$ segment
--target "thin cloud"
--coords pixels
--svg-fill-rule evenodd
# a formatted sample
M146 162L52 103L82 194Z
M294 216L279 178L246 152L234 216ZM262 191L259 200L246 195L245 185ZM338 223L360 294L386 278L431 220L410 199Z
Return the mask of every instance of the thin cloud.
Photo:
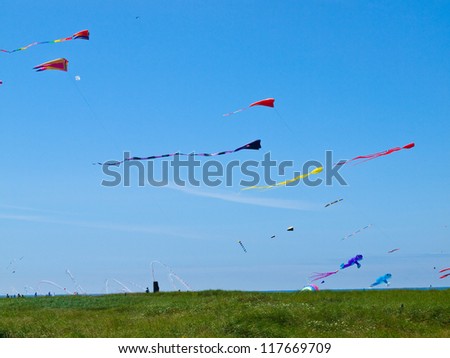
M30 215L21 215L0 213L0 220L9 220L39 223L62 225L66 225L82 227L95 229L108 230L145 233L159 235L167 235L188 238L199 238L200 235L193 233L189 233L183 228L176 229L172 228L168 229L163 227L155 226L124 225L118 224L92 222L77 220L58 219L44 216Z
M314 211L318 209L318 205L313 203L286 199L278 199L262 197L255 197L245 196L240 194L220 192L218 191L207 191L171 185L165 187L167 188L180 191L192 195L209 198L238 203L242 204L284 209L307 211Z

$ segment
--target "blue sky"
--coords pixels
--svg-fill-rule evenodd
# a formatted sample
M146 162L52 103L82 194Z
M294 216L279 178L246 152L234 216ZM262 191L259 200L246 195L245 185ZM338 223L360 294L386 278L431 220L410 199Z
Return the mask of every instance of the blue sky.
M152 261L162 262L153 269L163 291L175 289L168 276L168 266L193 289L292 290L303 288L312 272L333 271L355 254L364 254L361 270L351 267L326 280L321 289L366 288L379 276L391 272L393 288L408 287L448 286L448 281L438 279L438 269L450 266L449 223L450 204L448 159L450 152L450 4L445 1L252 1L110 1L106 7L101 1L79 1L75 4L41 0L41 6L28 9L26 0L3 4L0 20L5 30L0 36L0 48L10 50L32 43L65 37L89 28L91 39L41 45L11 54L0 53L0 101L2 168L0 192L0 294L62 290L40 281L51 281L70 291L77 289L67 270L87 293L122 292L117 280L134 292L152 284ZM244 175L233 171L233 186L139 187L135 175L130 186L105 187L100 184L107 176L93 162L122 158L125 151L137 156L182 152L214 152L233 149L259 138L263 147L258 151L245 151L214 158L224 165L235 159L261 161L268 152L275 161L291 160L297 165L284 176L273 176L276 181L288 180L308 160L324 161L328 149L337 160L372 153L415 142L416 147L355 166L345 166L339 171L349 185L298 186L268 190L242 191L237 182ZM61 57L69 59L69 72L50 71L37 73L31 69L39 63ZM221 115L267 97L275 98L275 109L255 107L229 117ZM341 238L370 223L373 227L345 241ZM340 198L344 201L325 209L323 204ZM247 254L238 246L239 239L246 245ZM295 226L295 232L286 232L287 226ZM386 251L399 247L400 251L390 254Z

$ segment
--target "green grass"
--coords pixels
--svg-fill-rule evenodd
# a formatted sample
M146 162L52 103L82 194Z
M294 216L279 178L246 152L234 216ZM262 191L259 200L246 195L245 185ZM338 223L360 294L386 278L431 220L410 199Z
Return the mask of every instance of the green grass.
M422 291L404 290L335 291L275 293L228 291L172 292L162 293L92 296L33 297L9 299L0 299L0 337L191 337L238 337L329 337L334 338L423 337L450 338L450 290L428 290Z

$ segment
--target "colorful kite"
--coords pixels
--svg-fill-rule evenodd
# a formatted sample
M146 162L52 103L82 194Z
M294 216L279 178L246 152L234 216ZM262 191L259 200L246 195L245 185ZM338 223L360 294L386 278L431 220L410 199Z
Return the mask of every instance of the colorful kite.
M50 41L36 42L30 44L26 46L13 50L9 51L9 50L0 49L0 52L11 53L12 53L25 50L33 46L42 44L53 43L57 43L78 39L89 40L89 31L87 30L82 30L69 37L59 39Z
M396 251L400 250L400 248L396 248L391 250L390 250L386 253L392 253Z
M258 186L253 186L244 188L241 190L261 189L268 189L276 187L284 186L288 186L290 184L298 181L311 175L316 174L317 174L323 171L323 167L319 167L312 170L308 173L300 175L292 179L287 180L282 182L275 183L274 185Z
M354 257L348 260L348 262L344 264L343 262L340 266L340 269L344 269L353 265L357 265L358 270L361 266L362 265L358 262L361 261L363 258L364 257L360 254L359 254Z
M240 241L238 241L238 242L242 248L245 253L247 253L247 251L242 242Z
M111 161L103 163L98 162L92 164L105 165L109 166L114 165L119 165L127 161L133 161L135 160L140 161L156 159L169 157L176 156L205 156L203 157L215 156L233 153L246 149L251 150L259 150L261 147L261 140L256 140L252 142L238 148L234 150L231 150L213 153L195 153L187 154L178 152L170 154L159 155L146 157L134 157L126 158L121 161Z
M362 231L367 229L371 227L373 225L371 224L370 224L366 226L360 229L359 229L352 233L342 238L342 240L344 240L351 237L356 235Z
M442 272L450 271L450 266L449 268L445 268L439 271L439 273L444 273ZM445 274L439 277L441 279L445 278L449 276L450 276L450 273L446 273L448 274Z
M325 207L325 208L335 204L341 201L343 201L342 197L341 199L336 200L332 202L326 204Z
M359 161L356 163L361 163L370 160L375 159L379 157L388 155L401 150L406 149L410 149L414 147L415 143L412 142L402 147L397 147L393 148L380 152L372 154L359 156L353 158L349 160L342 160L335 165L342 165L347 164L354 161Z
M301 291L319 291L319 287L318 286L314 284L309 284L311 285L308 285L304 287L303 287Z
M229 116L243 111L249 108L256 106L264 106L273 108L275 99L273 98L269 98L261 100L260 100L250 104L248 107L242 108L233 112L227 113L228 114L223 114L223 116Z
M59 59L52 60L39 65L34 67L33 69L36 69L37 72L47 70L56 70L63 71L67 72L68 66L68 60L64 58L57 58Z
M382 276L378 277L374 283L369 286L372 287L373 287L378 285L382 283L385 283L388 287L390 283L388 280L393 276L389 273L388 273Z

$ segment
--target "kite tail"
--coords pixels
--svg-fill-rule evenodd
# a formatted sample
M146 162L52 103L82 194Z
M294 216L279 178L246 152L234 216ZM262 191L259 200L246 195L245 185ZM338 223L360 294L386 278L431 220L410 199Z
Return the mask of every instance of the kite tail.
M320 273L316 273L313 275L309 277L311 281L312 282L328 277L337 273L340 270L336 270L336 271Z
M228 113L222 115L224 116L229 116L243 111L247 109L248 108L243 108L239 109L235 111Z

